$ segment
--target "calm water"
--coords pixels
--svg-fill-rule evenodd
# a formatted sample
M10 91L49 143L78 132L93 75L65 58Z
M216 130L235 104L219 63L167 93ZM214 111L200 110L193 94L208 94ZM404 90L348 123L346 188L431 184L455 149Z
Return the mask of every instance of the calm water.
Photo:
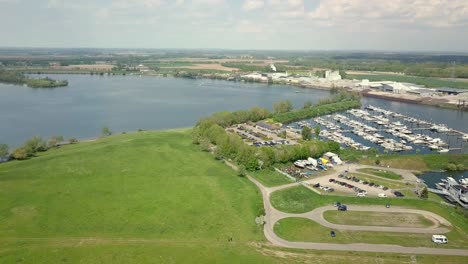
M69 87L50 89L34 89L26 87L0 84L0 142L14 146L35 135L47 138L53 135L74 136L80 138L93 138L99 136L102 127L107 126L114 132L131 131L139 129L167 129L193 126L199 118L218 111L243 109L258 106L272 108L273 103L279 100L289 99L299 108L307 99L315 102L330 95L328 91L308 89L303 90L288 86L240 83L216 80L152 77L120 76L105 77L85 75L49 75L55 79L69 79Z
M107 77L84 75L50 75L53 79L69 79L69 86L64 88L48 89L34 89L26 87L0 84L0 142L14 146L35 135L47 138L53 135L74 136L80 138L93 138L99 136L102 127L106 126L115 132L132 131L139 129L163 129L193 126L198 119L217 111L242 109L258 106L271 108L275 101L289 99L299 108L307 99L315 102L330 95L328 91L298 88L289 86L231 82L218 80L168 78L156 77L120 76ZM397 112L446 124L450 127L468 132L468 113L425 106L394 102L371 98L363 98L363 104L371 104Z

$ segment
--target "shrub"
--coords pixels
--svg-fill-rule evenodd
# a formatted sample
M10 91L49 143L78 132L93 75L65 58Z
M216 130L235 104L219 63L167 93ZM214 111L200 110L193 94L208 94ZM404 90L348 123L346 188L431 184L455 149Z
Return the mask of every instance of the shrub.
M70 144L74 144L78 143L78 139L74 137L70 137L68 140L68 141Z
M247 175L247 171L244 165L239 165L238 168L238 176L243 177L245 177Z
M457 166L456 165L452 163L448 163L446 169L449 171L455 171L457 170Z
M15 159L19 160L23 160L27 159L29 155L28 154L27 150L23 147L22 147L15 149L12 154L12 157Z

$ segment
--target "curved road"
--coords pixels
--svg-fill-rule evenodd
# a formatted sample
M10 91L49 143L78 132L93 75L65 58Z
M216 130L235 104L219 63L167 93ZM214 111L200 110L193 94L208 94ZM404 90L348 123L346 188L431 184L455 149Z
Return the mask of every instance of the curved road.
M261 191L266 215L265 218L264 233L266 238L274 245L289 248L305 249L324 250L375 252L410 254L441 255L449 255L468 256L468 250L462 249L446 249L418 247L405 247L396 245L376 244L366 244L362 243L348 244L321 243L305 242L293 242L285 240L277 236L274 232L274 225L278 220L289 217L305 217L318 222L323 225L334 225L333 228L341 229L345 226L331 224L323 219L323 210L328 210L327 207L319 208L307 213L301 214L291 214L282 212L274 208L270 202L270 194L274 191L298 185L301 183L294 183L272 188L268 188L247 174L248 179L254 183ZM447 229L421 228L420 231L426 234L430 229L430 233L448 231ZM392 232L409 232L398 228L392 228ZM446 220L434 214L441 223L448 223ZM237 168L232 164L226 162L230 167ZM377 231L382 231L381 227L375 227ZM402 208L394 208L394 210L405 210ZM384 212L391 208L382 208ZM415 228L411 228L411 232L414 232ZM370 227L365 227L368 232ZM413 212L420 210L409 210ZM349 226L354 228L357 226ZM356 230L362 230L362 229L353 229ZM357 227L362 228L362 226Z

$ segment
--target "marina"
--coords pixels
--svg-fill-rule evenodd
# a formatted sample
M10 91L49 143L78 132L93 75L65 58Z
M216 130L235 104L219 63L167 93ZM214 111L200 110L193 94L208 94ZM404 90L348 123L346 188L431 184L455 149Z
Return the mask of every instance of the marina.
M424 153L465 153L468 151L467 147L468 135L464 132L451 128L444 124L440 124L387 110L372 105L368 105L361 109L352 109L345 112L338 113L301 121L287 125L286 129L297 131L306 126L313 128L320 125L320 138L326 140L332 140L337 142L344 147L350 147L359 150L367 150L374 148L381 152Z
M429 191L443 196L449 201L453 203L457 203L465 208L468 208L468 179L464 178L461 178L457 181L452 177L448 177L439 181L441 182L435 184L436 189L428 188Z

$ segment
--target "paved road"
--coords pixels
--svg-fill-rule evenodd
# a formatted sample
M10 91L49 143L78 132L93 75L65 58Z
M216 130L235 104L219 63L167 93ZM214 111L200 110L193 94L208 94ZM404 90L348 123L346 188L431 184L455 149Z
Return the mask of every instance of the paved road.
M324 250L352 251L373 252L384 252L389 253L412 254L437 255L449 255L468 256L468 250L462 249L445 249L435 248L413 247L405 247L396 245L376 244L366 244L362 243L348 244L320 243L304 242L293 242L285 240L277 236L274 232L274 226L277 221L284 218L297 216L302 217L312 218L322 224L324 223L319 219L324 217L323 216L320 210L326 210L327 207L304 214L290 214L282 212L274 208L273 207L270 202L270 194L275 191L297 185L295 184L289 184L285 186L270 188L265 187L259 182L250 176L246 176L261 190L266 215L265 218L264 233L266 238L274 245L289 248ZM446 221L446 220L436 215L441 222ZM393 208L396 210L402 210L402 208ZM231 167L235 168L235 166L228 163ZM385 212L387 208L382 208ZM393 227L393 231L398 230ZM435 232L432 228L430 232ZM318 217L316 214L322 215ZM374 230L378 232L382 230ZM413 227L410 232L413 232ZM367 229L371 227L366 227Z

